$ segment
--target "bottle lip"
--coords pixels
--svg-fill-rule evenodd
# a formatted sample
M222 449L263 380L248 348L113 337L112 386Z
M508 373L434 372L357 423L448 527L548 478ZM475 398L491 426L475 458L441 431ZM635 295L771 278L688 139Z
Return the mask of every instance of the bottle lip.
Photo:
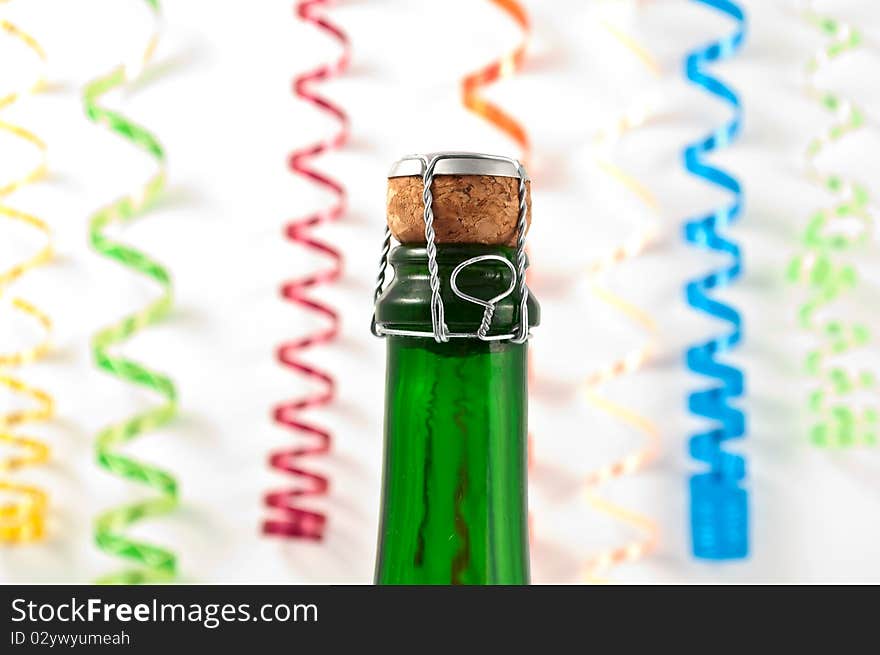
M452 244L437 248L438 276L448 338L522 342L521 322L526 322L526 334L540 323L540 308L534 296L526 288L525 297L514 285L520 279L516 272L517 250L504 246L483 246L476 244ZM373 328L374 336L397 336L431 338L437 341L434 331L432 296L426 246L401 245L390 251L389 260L395 271L393 279L376 300ZM455 292L453 280L460 273L459 290ZM493 305L484 330L487 305ZM504 267L497 262L502 258L510 263Z
M462 261L471 257L489 254L500 255L512 262L516 262L517 251L514 247L503 245L445 243L437 245L437 262L447 267L451 266L453 268ZM426 244L405 244L392 248L389 254L389 262L392 266L397 265L418 265L424 267L427 275L427 265L428 257ZM529 260L526 254L526 264Z
M506 157L481 153L450 151L422 154L417 154L405 156L393 164L387 178L422 176L427 165L436 160L434 175L480 175L500 177L506 177L529 180L528 174L518 160Z

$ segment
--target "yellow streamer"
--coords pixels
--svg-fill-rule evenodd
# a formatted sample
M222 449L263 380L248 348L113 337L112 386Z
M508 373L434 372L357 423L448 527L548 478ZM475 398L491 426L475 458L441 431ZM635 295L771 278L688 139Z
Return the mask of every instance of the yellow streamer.
M51 455L48 446L34 437L18 433L16 428L25 423L50 421L54 414L54 400L48 393L27 384L13 375L11 369L30 363L40 358L48 351L52 324L51 319L33 304L21 298L11 298L12 309L34 320L43 331L43 338L34 346L16 351L0 353L0 384L14 395L33 401L35 407L10 411L0 416L0 444L5 454L0 461L0 542L21 543L37 540L45 536L48 495L37 487L15 481L7 475L23 468L45 464ZM19 189L42 178L47 170L45 142L25 128L0 119L0 129L33 146L39 153L39 163L20 177L0 185L0 216L36 229L45 236L45 245L35 254L0 272L0 297L4 296L9 286L28 271L49 261L53 254L50 228L42 219L7 205L7 198ZM8 21L0 19L0 27L5 35L18 40L37 56L44 67L46 62L45 52L35 39ZM25 95L38 92L45 87L45 77L42 73L31 86L23 91L13 91L0 98L0 109L8 107Z
M647 335L643 342L609 365L592 373L585 382L587 398L591 405L641 434L645 440L641 448L589 474L586 481L587 500L595 510L636 529L642 537L623 545L604 549L590 557L584 565L584 575L587 581L594 583L607 583L606 574L612 567L642 558L655 549L659 539L659 527L655 521L644 515L613 503L599 495L598 488L612 480L635 473L649 465L658 456L660 437L659 428L646 417L631 409L608 399L601 392L601 388L613 379L634 373L645 366L655 353L658 330L654 319L646 312L612 291L607 284L607 276L610 270L624 262L638 256L656 240L658 219L644 225L625 243L620 245L594 263L588 271L591 291L599 300L640 327ZM606 157L596 157L596 164L602 172L623 188L659 219L660 209L657 199L647 186ZM610 129L599 134L598 142L608 149L613 141L643 126L655 112L655 107L641 103L617 119ZM652 77L659 78L662 69L653 55L633 38L608 21L602 20L600 24L627 52L635 57Z

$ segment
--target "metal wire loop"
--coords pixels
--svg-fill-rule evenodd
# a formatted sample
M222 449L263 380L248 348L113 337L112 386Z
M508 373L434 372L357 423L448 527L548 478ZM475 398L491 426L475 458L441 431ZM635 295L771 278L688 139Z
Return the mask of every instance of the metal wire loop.
M517 272L514 266L504 257L497 255L481 255L469 259L461 263L454 269L450 279L451 290L461 299L484 307L484 314L476 336L481 340L486 340L494 314L497 303L512 293L517 284ZM459 289L457 281L458 276L466 267L483 261L499 261L506 265L512 273L511 282L506 290L490 299L484 300L465 293Z

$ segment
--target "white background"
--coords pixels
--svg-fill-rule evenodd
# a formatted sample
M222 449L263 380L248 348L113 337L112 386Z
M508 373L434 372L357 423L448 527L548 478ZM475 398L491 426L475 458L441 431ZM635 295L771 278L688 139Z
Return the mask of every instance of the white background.
M638 438L585 404L582 383L589 372L640 341L641 334L591 297L584 269L603 251L626 238L645 216L594 167L596 129L642 96L658 101L658 119L610 152L616 161L644 178L662 202L662 239L647 255L615 272L614 287L652 312L661 327L662 353L650 368L609 388L614 399L647 412L662 428L663 456L649 470L605 487L608 496L659 520L663 532L659 553L611 573L615 580L649 582L880 581L880 457L864 450L833 454L808 446L800 362L806 347L793 322L803 291L784 282L784 270L808 215L829 200L803 179L798 161L807 139L830 119L803 95L801 72L823 37L799 21L789 2L747 0L751 31L743 54L717 70L743 94L747 119L744 137L716 159L744 180L748 213L733 233L745 245L746 275L726 296L745 313L746 341L733 359L747 371L749 435L741 448L748 458L752 516L752 556L745 562L717 565L695 562L687 552L686 435L700 425L684 411L685 393L703 383L684 372L681 351L720 327L694 314L683 303L682 283L712 266L713 260L682 245L680 223L725 199L681 171L680 149L728 116L727 109L681 81L681 61L685 51L731 30L731 24L694 2L655 0L637 14L627 2L530 1L535 32L526 71L488 94L525 124L534 142L533 290L543 306L543 324L533 340L535 375L530 414L535 443L531 496L535 533L532 553L534 582L579 582L581 565L590 554L634 536L588 506L582 487L587 472L638 446ZM334 430L334 453L318 464L332 479L327 540L319 545L262 538L262 494L287 482L267 469L266 454L295 440L269 420L272 405L308 389L272 357L275 345L320 324L278 298L279 283L322 264L282 238L284 221L320 207L329 198L286 170L287 153L333 131L335 124L289 92L293 75L337 55L336 42L295 19L289 0L166 0L156 76L107 102L158 134L170 158L170 190L162 205L120 235L165 263L174 274L177 306L171 319L123 346L126 353L172 375L180 390L182 412L174 427L139 439L130 452L175 472L184 504L173 516L139 525L133 532L177 551L184 582L369 583L372 577L380 487L383 348L368 332L371 292L383 222L385 172L401 154L454 148L518 155L504 137L459 106L460 76L513 47L519 31L491 3L480 0L348 0L331 13L353 40L353 63L347 76L322 88L351 113L353 136L344 152L324 157L318 166L346 183L351 209L340 224L321 231L347 253L343 282L320 293L344 314L343 332L335 349L319 348L307 357L337 375L340 397L333 410L312 415ZM45 218L54 227L58 256L50 266L29 273L14 288L54 316L56 346L50 358L20 371L21 377L54 393L58 420L32 429L54 447L52 465L15 474L52 491L51 533L44 544L0 549L0 580L7 582L86 582L118 566L92 546L92 518L108 507L137 497L140 490L96 468L91 444L98 429L156 401L94 368L88 343L96 330L155 297L151 284L92 253L86 239L89 212L138 185L152 171L153 161L83 116L80 90L89 79L138 54L152 26L145 3L134 0L14 0L2 12L41 40L49 56L50 89L4 112L43 136L50 147L50 179L15 194L12 204ZM876 184L880 90L873 81L880 58L880 6L867 0L831 0L818 4L862 27L872 41L857 54L846 55L822 79L866 108L872 123L821 162ZM639 36L662 62L664 76L654 84L599 24L602 16ZM18 46L3 45L2 83L12 85L36 72L30 56ZM34 236L2 224L2 268L38 244ZM32 152L1 136L3 179L32 160ZM876 308L879 267L862 258L862 306ZM25 343L32 333L3 306L3 343Z

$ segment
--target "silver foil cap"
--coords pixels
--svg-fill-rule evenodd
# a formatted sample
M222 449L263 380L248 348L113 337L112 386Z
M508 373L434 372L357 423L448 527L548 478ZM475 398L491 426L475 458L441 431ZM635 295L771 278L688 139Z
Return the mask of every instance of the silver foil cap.
M415 176L422 176L427 168L433 161L434 165L433 175L479 175L529 179L524 167L515 159L499 156L478 153L462 152L436 152L418 155L410 155L402 158L393 164L388 174L388 178Z

